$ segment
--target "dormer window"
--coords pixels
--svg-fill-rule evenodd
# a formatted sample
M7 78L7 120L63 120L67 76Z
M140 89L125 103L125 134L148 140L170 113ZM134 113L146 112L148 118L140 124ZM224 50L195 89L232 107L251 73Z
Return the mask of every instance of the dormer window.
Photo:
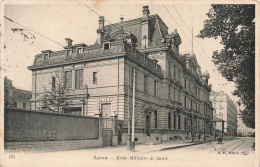
M103 49L106 50L110 50L110 42L107 42L103 44Z
M71 56L72 55L72 51L71 50L67 50L67 56Z
M44 54L43 57L44 60L48 60L49 59L49 55L48 54Z
M83 53L83 49L82 48L78 48L77 51L78 54L82 54Z

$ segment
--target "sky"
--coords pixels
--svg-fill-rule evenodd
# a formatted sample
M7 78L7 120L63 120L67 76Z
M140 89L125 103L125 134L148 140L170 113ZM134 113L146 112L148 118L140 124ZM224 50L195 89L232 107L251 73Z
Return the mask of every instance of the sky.
M206 69L210 75L209 83L213 85L212 89L215 91L223 91L236 101L239 99L231 94L235 88L233 83L225 80L217 70L213 63L211 58L213 51L223 48L219 39L204 39L196 38L204 24L203 21L207 19L206 14L211 7L209 3L202 2L196 3L189 1L180 3L174 1L162 2L154 1L136 2L130 1L126 2L100 1L63 1L55 2L47 1L40 3L32 2L28 3L15 3L2 5L4 8L4 15L9 18L20 24L18 25L4 18L4 30L2 34L4 37L4 43L5 47L1 62L4 74L13 81L13 85L17 88L28 90L32 90L32 82L31 71L26 68L33 64L34 56L44 50L58 51L64 48L60 45L65 45L65 38L72 38L73 44L82 43L89 45L93 45L97 37L96 31L98 27L98 15L84 5L87 5L110 22L113 23L120 22L121 14L125 21L137 18L142 16L142 7L148 4L151 15L158 14L168 27L168 32L172 33L176 28L182 39L180 47L180 53L190 53L192 44L191 42L192 34L190 31L193 26L194 42L194 52L203 73ZM13 33L12 29L17 28L23 28L21 25L27 27L25 34L33 38L25 40L23 36L17 31ZM106 20L105 25L109 24Z

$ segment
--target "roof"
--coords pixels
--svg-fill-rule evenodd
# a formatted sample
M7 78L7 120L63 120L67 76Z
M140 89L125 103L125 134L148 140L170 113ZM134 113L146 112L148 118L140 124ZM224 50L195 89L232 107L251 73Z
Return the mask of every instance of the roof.
M129 33L133 34L136 38L137 42L137 48L141 48L142 38L142 25L143 17L140 17L140 18L129 20L118 23L107 25L103 28L105 29L104 40L109 40L113 38L114 35L118 33L123 31ZM157 44L158 39L163 38L168 35L168 28L164 22L163 23L162 19L156 14L154 15L149 16L150 36L150 40L149 38L150 43L150 47L155 47L159 44ZM179 34L174 34L177 35Z

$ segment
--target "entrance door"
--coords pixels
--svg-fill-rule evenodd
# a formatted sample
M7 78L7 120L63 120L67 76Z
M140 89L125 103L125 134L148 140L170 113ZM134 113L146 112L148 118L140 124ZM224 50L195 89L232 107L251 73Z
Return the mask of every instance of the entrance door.
M111 117L110 119L111 111L111 104L109 103L105 103L107 104L101 104L102 121L102 126L101 124L102 130L103 145L104 147L111 146L112 146L112 138L113 134L112 127L112 121L113 121Z
M150 130L151 132L150 127L150 115L146 115L146 132L147 136L150 136Z
M104 130L102 130L103 145L105 147L112 146L112 137L113 133L112 130L106 129Z

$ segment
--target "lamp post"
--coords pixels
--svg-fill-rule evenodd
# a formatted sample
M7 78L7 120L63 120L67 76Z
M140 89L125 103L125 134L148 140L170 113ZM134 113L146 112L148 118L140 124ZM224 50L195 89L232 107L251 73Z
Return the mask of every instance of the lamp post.
M133 100L132 104L133 102L132 111L132 139L131 146L133 151L135 148L135 69L133 69Z
M128 130L127 145L127 150L131 150L131 131L130 133L131 129L131 122L130 107L130 73L129 73L128 78ZM129 67L129 72L130 72L130 65Z

